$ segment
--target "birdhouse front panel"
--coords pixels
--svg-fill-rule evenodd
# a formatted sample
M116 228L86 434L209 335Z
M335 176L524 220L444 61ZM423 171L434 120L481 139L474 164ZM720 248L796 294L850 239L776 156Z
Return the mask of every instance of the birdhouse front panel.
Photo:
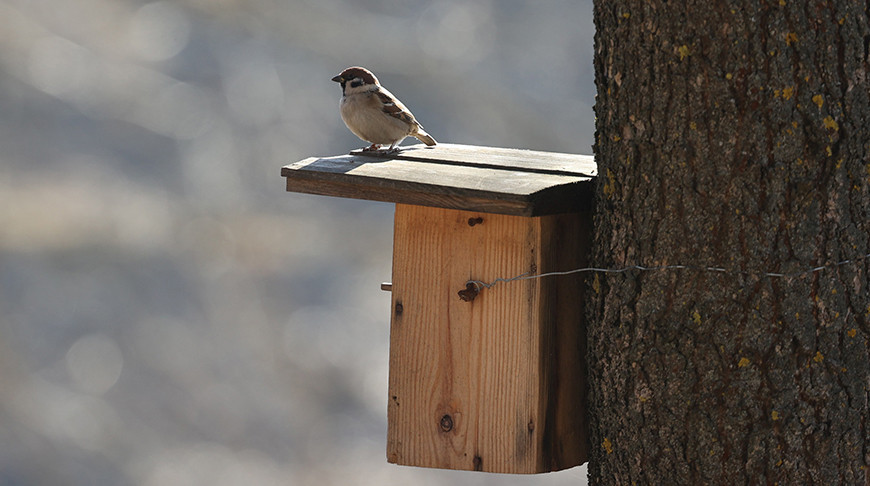
M583 316L576 305L564 305L582 297L582 279L575 275L558 277L551 281L540 279L518 280L489 289L466 301L458 296L469 280L492 281L500 277L546 272L578 261L578 247L585 244L584 218L578 213L530 218L398 204L395 219L388 419L388 460L397 464L510 473L533 473L567 468L584 462L586 452L583 369Z

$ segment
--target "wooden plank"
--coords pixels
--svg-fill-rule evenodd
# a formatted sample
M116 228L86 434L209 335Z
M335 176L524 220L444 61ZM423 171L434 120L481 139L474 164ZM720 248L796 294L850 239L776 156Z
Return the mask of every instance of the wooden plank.
M440 143L435 146L429 147L422 144L404 147L393 158L404 160L432 161L444 164L472 166L501 169L517 169L524 172L543 173L574 176L595 177L597 173L597 166L592 155L569 154L518 149ZM366 156L371 153L358 150L351 151L351 155Z
M301 172L298 176L328 180L359 180L361 184L376 185L385 190L395 187L446 188L461 192L473 192L519 198L526 197L559 185L575 182L581 178L568 176L532 173L519 171L460 166L447 166L438 163L393 159L345 156L307 159L287 167L291 171Z
M536 280L537 309L543 334L541 354L545 376L541 398L547 401L542 406L546 411L546 424L554 432L545 438L543 455L546 470L557 470L581 464L588 458L588 418L586 410L586 318L583 305L586 286L582 274L549 277ZM538 272L543 273L586 267L592 236L592 211L539 218L541 227L539 247L541 255Z
M513 473L531 473L562 469L583 463L586 456L584 399L583 338L585 330L581 306L564 305L582 296L582 278L578 276L559 277L556 282L541 279L518 281L487 289L471 302L461 301L457 294L469 279L492 280L561 266L563 256L568 264L576 263L586 217L580 213L532 218L430 208L398 204L396 210L393 273L387 454L389 462L417 466ZM482 218L470 226L469 219Z
M477 210L503 214L534 216L587 209L591 204L592 194L591 177L579 171L591 169L588 165L578 165L578 173L565 172L564 164L546 163L543 156L539 157L543 168L535 170L525 166L537 159L523 158L522 154L535 152L506 149L494 149L463 146L449 146L435 149L405 150L393 158L369 155L349 155L306 159L282 168L282 175L287 178L287 191L413 204L455 209ZM579 160L584 157L565 155Z
M499 199L488 197L479 197L467 194L451 194L449 188L438 191L411 190L395 187L387 191L376 185L361 184L359 180L351 180L350 182L326 181L311 179L288 178L287 183L288 191L340 197L347 197L359 199L455 209L462 209L495 213L528 216L533 216L530 211L541 207L531 205L523 199L512 200L507 198Z

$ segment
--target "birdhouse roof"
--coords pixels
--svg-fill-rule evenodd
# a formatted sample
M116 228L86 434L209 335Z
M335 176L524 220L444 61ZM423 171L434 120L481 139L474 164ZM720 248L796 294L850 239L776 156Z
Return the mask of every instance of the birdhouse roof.
M598 172L592 156L513 149L447 144L439 144L433 147L418 145L403 148L397 153L389 154L354 151L347 155L308 158L282 168L282 174L286 179L288 191L454 209L526 216L536 216L588 210L592 200L592 181Z

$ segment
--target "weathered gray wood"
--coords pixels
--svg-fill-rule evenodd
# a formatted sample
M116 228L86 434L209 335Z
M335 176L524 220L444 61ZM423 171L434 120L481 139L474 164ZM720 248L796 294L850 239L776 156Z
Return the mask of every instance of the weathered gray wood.
M574 176L580 175L593 176L597 175L597 167L593 156L493 147L486 147L443 143L430 147L419 145L411 146L401 152L398 156L404 160L430 161L445 164L471 166L502 169L517 169L525 172L544 173ZM352 155L367 155L362 149L351 151Z
M397 154L386 155L355 152L349 155L319 158L312 157L284 167L281 174L287 178L288 191L494 213L529 216L560 213L588 209L591 201L591 181L595 173L595 164L590 156L446 144L434 147L416 146L405 148Z

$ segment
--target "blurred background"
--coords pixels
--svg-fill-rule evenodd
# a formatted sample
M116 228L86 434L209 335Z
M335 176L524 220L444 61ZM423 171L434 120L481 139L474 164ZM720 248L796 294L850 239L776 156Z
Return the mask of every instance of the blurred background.
M206 0L0 0L0 485L539 485L585 484L585 467L538 476L511 476L390 466L385 459L389 297L378 285L391 279L392 204L285 193L279 167L309 156L342 154L365 145L345 128L338 113L339 87L329 79L351 64L369 67L412 111L437 141L591 154L593 134L592 1Z

